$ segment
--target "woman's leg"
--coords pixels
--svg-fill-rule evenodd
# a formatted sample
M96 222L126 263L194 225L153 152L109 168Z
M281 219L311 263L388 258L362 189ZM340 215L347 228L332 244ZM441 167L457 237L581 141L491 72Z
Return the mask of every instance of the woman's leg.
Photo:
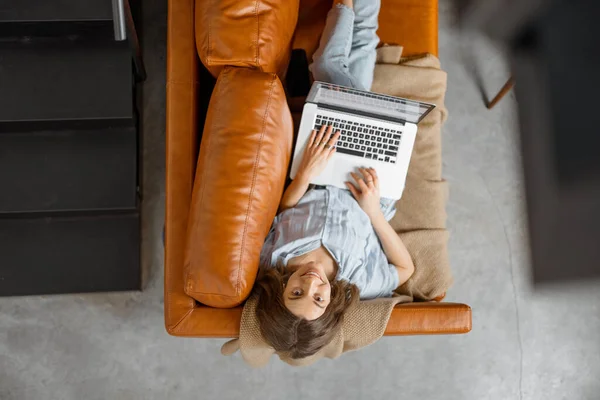
M364 90L370 90L373 79L373 75L376 58L376 48L380 40L376 35L380 5L380 0L354 0L354 5L352 0L336 0L327 17L326 25L320 41L320 45L313 57L313 63L310 67L313 77L317 80Z
M355 15L351 5L351 1L341 1L337 0L328 14L324 31L321 37L319 47L313 56L313 63L309 66L315 80L326 82L339 85L364 89L356 79L351 75L349 67L349 57L352 45Z
M371 90L376 59L376 49L379 43L379 38L376 33L378 28L378 20L380 8L380 0L355 0L353 5L355 16L351 50L348 58L350 74L367 90Z

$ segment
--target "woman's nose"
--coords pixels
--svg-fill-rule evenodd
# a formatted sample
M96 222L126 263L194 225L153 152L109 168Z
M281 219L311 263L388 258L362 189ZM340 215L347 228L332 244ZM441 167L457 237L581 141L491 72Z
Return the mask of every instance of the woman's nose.
M320 280L316 279L310 279L305 283L306 287L305 290L306 290L312 293L313 292L317 290L322 283Z

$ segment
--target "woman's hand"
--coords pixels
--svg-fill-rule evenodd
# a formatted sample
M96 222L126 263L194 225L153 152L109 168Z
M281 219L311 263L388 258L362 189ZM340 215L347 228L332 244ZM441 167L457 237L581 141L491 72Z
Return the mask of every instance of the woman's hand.
M321 174L325 168L328 162L335 153L335 147L340 135L339 131L332 135L333 131L333 126L322 126L319 131L313 130L310 137L297 173L297 178L308 183L314 178Z
M365 213L372 219L381 213L379 183L377 174L374 168L358 168L362 176L361 176L353 172L351 174L357 184L346 182L346 185Z
M359 168L362 177L355 173L351 173L359 188L349 182L345 183L361 207L369 217L373 227L379 239L388 260L395 268L398 274L399 280L399 286L403 284L411 277L415 270L413 261L405 245L389 223L385 218L380 206L380 202L379 183L376 171L372 168Z
M295 207L307 190L310 182L312 179L322 173L328 162L335 152L335 145L341 133L339 132L332 136L333 127L322 126L318 134L314 129L310 137L297 173L295 178L285 191L280 204L279 212Z

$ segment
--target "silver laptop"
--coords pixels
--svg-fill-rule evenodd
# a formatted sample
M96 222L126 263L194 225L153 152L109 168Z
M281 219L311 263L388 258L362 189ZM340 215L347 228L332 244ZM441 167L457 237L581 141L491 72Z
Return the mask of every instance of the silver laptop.
M398 199L402 196L409 164L417 131L417 125L436 105L396 97L379 94L321 82L314 82L304 107L296 144L291 172L291 179L295 177L310 135L313 129L319 130L322 125L333 125L335 132L340 131L341 135L336 146L336 152L321 175L315 178L311 183L321 185L331 185L346 189L345 182L352 181L350 173L360 167L374 167L378 173L381 197Z

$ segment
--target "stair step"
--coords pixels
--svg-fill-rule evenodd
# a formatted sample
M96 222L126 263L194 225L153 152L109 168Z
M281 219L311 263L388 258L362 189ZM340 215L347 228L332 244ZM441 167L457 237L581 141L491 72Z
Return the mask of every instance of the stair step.
M60 0L56 1L42 0L0 0L0 22L28 22L51 21L74 21L97 20L112 20L112 2L109 0Z
M0 133L0 216L4 213L85 210L127 209L135 210L137 205L137 137L135 127L121 128L109 129Z
M0 219L0 296L108 291L137 290L141 288L139 245L140 218L138 212L127 215L22 219Z
M74 38L70 40L61 40L42 38L22 38L21 40L0 42L0 86L2 93L0 97L0 134L3 130L2 122L21 122L67 120L107 120L133 120L133 86L131 53L127 43L110 41L91 41Z
M112 21L97 20L99 21L48 21L26 22L0 22L0 37L4 42L9 41L31 40L33 38L43 38L54 37L63 38L66 40L75 40L83 38L89 38L102 39L107 42L114 42L114 29Z

